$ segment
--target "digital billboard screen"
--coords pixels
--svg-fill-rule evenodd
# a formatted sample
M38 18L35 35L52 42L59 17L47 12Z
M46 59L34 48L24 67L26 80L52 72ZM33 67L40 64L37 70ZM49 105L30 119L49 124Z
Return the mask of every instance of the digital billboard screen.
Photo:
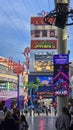
M36 53L35 50L33 50L32 52L31 50L30 57L31 57L30 61L29 65L30 63L29 68L29 72L48 72L53 74L53 67L54 69L53 64L53 55L56 54L56 50L51 50L47 51L49 50L44 51L46 50L43 50L39 51L41 50L36 50Z
M34 57L35 61L34 63L34 67L36 70L37 71L46 71L53 72L53 54L48 52L42 52L44 53L40 52L39 53L35 53Z
M63 96L61 95L66 96L70 95L69 94L69 60L68 55L64 56L66 55L62 55L61 59L60 56L56 57L53 57L57 59L54 59L54 75L53 79L54 89L54 94L56 95ZM65 59L64 61L62 60Z
M48 98L53 96L53 91L54 93L53 86L53 76L48 76L44 75L46 76L37 76L36 79L36 81L37 79L40 85L38 88L37 95L39 96L40 95L44 98ZM41 85L42 83L43 85L44 86Z
M45 52L47 53L35 53L35 60L40 60L49 61L47 60L53 61L53 54L51 53Z
M37 76L36 79L40 84L47 85L45 86L53 85L53 76Z
M28 76L28 80L29 82L33 81L31 82L38 83L39 84L37 92L38 97L40 95L44 96L42 97L44 98L48 98L53 96L53 91L54 93L53 86L53 75L33 75L29 74Z

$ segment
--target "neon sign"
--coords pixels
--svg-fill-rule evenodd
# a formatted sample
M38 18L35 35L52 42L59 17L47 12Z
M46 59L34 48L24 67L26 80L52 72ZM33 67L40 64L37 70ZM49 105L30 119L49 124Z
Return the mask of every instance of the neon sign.
M69 56L67 55L58 55L54 56L54 76L53 80L54 86L54 94L56 95L63 96L61 95L65 96L68 96L69 94Z
M69 55L67 54L60 54L58 55L54 55L54 64L68 64L69 62Z
M45 43L47 42L43 42L41 43L37 42L35 46L35 48L38 48L36 49L41 48L55 48L55 47L54 43L50 42Z
M32 40L31 43L31 49L57 49L57 40Z

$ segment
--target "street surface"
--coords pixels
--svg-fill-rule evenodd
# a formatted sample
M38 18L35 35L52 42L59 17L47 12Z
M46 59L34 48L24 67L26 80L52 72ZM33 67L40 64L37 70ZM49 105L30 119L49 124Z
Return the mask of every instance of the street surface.
M43 114L39 116L37 115L31 117L30 115L27 119L29 124L29 130L56 130L55 126L55 122L56 118L57 117L49 115L47 116L44 114Z

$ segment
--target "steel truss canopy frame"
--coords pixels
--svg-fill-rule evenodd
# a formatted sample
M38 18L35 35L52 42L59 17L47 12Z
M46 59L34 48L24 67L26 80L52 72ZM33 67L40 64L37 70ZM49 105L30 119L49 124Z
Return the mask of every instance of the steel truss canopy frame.
M49 11L51 12L44 17L44 22L50 25L56 26L60 28L64 29L65 26L68 26L73 25L73 9L69 9L69 3L56 3L56 5L55 10ZM67 19L70 18L70 20Z

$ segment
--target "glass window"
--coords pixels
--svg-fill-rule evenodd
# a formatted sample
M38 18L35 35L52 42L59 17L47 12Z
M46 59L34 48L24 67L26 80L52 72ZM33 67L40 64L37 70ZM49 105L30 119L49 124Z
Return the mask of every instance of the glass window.
M55 37L55 30L50 30L50 37Z
M40 37L40 30L35 30L35 37Z
M31 36L34 35L34 30L31 31Z
M47 30L43 30L42 33L42 37L47 37Z

